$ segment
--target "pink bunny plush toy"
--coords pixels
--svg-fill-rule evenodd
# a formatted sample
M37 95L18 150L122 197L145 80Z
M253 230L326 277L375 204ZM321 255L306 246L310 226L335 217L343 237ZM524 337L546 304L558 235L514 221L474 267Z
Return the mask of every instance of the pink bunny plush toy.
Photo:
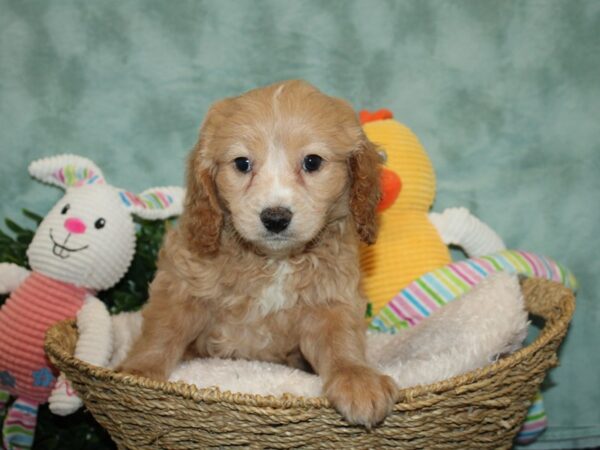
M104 304L94 296L96 292L110 288L120 280L127 271L135 252L135 227L132 214L147 219L162 219L181 213L183 190L177 187L151 188L137 195L107 184L100 170L88 159L72 155L62 155L34 161L29 167L30 174L39 180L62 187L67 192L50 211L41 223L27 251L31 271L13 264L0 263L0 293L11 293L0 312L0 416L6 414L3 427L3 444L8 449L26 449L32 446L36 423L38 406L50 399L50 410L63 415L74 411L82 404L64 377L57 375L44 354L43 344L46 331L53 324L66 318L77 318L80 337L75 350L76 357L95 365L105 365L112 352L112 339L109 314ZM8 409L9 394L17 398Z

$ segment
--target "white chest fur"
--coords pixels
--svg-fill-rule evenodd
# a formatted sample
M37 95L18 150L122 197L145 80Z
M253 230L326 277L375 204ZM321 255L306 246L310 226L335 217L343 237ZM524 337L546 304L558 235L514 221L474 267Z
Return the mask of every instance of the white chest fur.
M264 316L273 313L291 306L294 302L294 298L288 287L289 276L292 272L290 265L285 262L277 262L278 266L269 284L265 286L258 300L258 305L259 313Z

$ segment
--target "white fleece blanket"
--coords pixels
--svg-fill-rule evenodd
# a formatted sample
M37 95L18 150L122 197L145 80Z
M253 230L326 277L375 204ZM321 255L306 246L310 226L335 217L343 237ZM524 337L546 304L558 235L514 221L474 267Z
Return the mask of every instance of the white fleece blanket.
M400 388L433 383L447 379L484 366L520 348L527 333L528 319L517 277L504 273L498 273L481 282L468 293L445 306L414 328L403 330L394 335L375 333L368 334L368 356L371 363L393 378ZM287 393L308 397L320 396L322 384L319 376L278 364L254 361L209 358L189 361L181 364L170 377L170 381L184 381L202 388L215 386L224 391L277 396ZM110 367L117 365L129 349L132 334L137 335L140 326L139 315L116 316L114 321L116 352Z

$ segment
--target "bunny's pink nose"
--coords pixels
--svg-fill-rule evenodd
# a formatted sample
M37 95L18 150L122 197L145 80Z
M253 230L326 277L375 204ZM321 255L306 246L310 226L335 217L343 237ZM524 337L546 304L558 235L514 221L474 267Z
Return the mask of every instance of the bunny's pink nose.
M64 221L64 226L70 233L77 234L81 234L85 232L86 228L86 226L83 221L77 218L69 218Z

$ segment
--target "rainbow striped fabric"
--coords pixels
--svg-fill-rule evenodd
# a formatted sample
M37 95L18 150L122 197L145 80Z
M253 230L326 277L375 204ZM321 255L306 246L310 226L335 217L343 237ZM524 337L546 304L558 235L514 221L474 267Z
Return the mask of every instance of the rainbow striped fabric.
M88 184L100 184L104 183L104 179L100 173L97 173L92 169L85 167L79 167L73 164L68 164L54 172L52 175L55 179L67 186L72 187L79 187Z
M577 290L577 280L569 270L550 258L523 251L506 250L492 255L459 261L439 268L418 278L397 294L371 321L370 328L382 332L395 333L403 329L415 326L445 304L466 293L476 284L488 275L502 271L534 277L546 278L562 283L573 290ZM524 444L532 442L547 428L547 418L541 395L538 393L529 411L526 420L517 437L517 443Z
M528 411L527 417L517 436L517 442L520 444L528 444L536 440L539 435L546 429L548 421L541 394L538 392L535 397L531 406Z
M560 282L575 290L577 286L577 282L573 274L563 266L549 258L524 251L506 250L493 255L459 261L437 269L422 276L411 283L394 297L371 321L370 328L383 332L394 333L401 329L411 327L416 325L435 311L454 299L469 291L472 287L484 278L493 273L503 271L535 277L545 278Z
M154 191L147 193L146 192L138 195L127 191L120 191L119 194L122 202L128 207L135 205L144 209L165 209L175 201L172 196L164 192L157 190Z
M38 412L38 405L19 398L12 404L4 421L2 432L2 437L3 447L7 450L18 450L31 448L33 444Z

